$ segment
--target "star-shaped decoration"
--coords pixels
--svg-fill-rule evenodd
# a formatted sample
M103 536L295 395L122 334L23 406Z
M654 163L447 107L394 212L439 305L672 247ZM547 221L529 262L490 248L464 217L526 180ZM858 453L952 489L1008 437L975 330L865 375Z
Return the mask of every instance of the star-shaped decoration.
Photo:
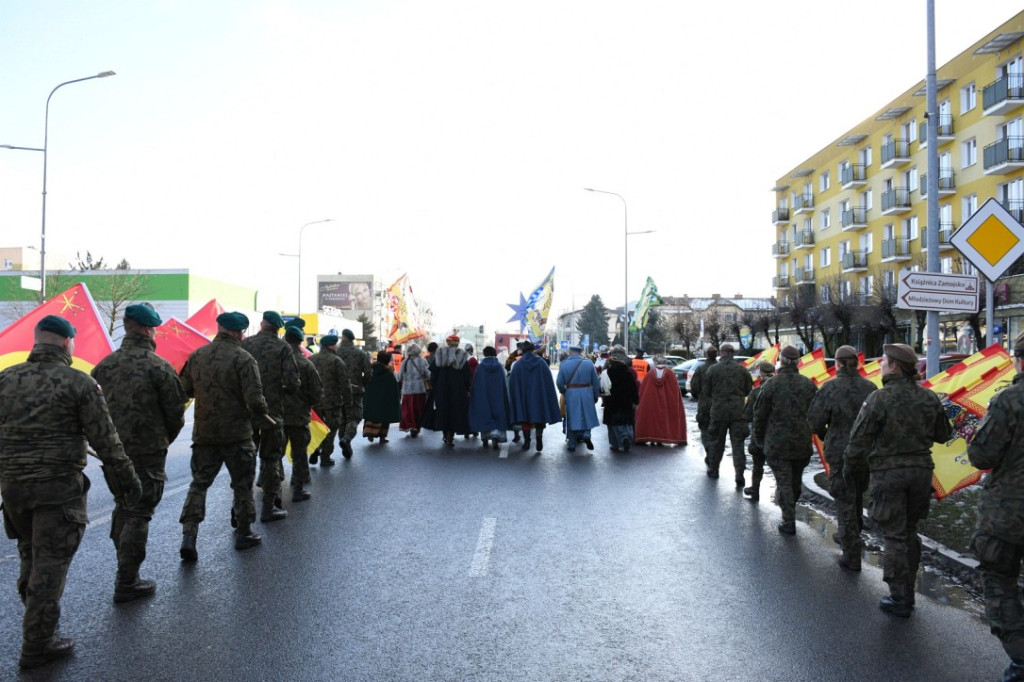
M66 293L62 295L60 314L70 311L73 316L77 314L77 311L86 309L82 306L74 303L74 299L78 292L77 288L69 297Z
M509 322L520 321L520 332L524 329L527 321L525 316L529 313L530 306L521 292L519 295L520 299L519 304L505 304L516 313L507 321Z

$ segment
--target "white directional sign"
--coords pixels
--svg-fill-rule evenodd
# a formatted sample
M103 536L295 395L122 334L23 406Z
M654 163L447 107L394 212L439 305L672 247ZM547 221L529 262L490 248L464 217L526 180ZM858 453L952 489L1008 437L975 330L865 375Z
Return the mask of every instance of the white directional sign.
M901 272L898 284L897 307L907 309L966 312L977 312L979 308L979 282L977 276L952 275L905 270Z
M990 281L996 281L1014 261L1024 253L1024 228L1003 205L991 197L951 236L950 243L962 254Z

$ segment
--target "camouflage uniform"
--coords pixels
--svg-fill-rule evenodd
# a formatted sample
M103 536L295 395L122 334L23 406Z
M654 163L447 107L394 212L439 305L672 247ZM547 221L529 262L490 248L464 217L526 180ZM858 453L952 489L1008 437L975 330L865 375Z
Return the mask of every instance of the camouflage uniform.
M762 445L767 462L776 480L776 497L782 513L782 532L795 532L795 507L802 491L802 474L810 459L812 446L810 428L805 417L816 391L814 384L807 378L799 374L795 364L781 366L777 375L764 384L754 407L754 437Z
M284 396L299 391L300 375L290 346L273 330L264 329L242 341L242 348L256 359L268 414L275 420L276 426L264 419L253 422L254 437L260 462L260 469L257 484L263 491L265 506L278 500L284 478L283 459L285 444L284 417Z
M309 358L322 381L322 400L314 408L330 430L314 455L321 458L324 464L330 463L334 447L334 440L344 428L346 412L350 410L353 402L351 382L346 365L336 351L326 346L321 346L319 352Z
M71 356L63 347L49 344L35 344L26 361L0 372L0 491L6 535L16 540L21 564L16 587L24 605L22 658L41 655L54 636L59 622L60 604L68 569L87 525L86 500L90 482L83 472L87 462L87 443L104 464L108 476L128 492L127 501L137 500L141 487L116 431L100 388L87 374L70 367Z
M351 444L356 435L358 426L363 417L362 399L365 389L372 377L372 371L369 357L366 352L355 346L351 339L343 338L339 341L337 353L345 363L349 373L352 393L352 402L345 412L345 423L344 432L340 439L343 453L346 457L350 457L352 453Z
M702 447L705 451L705 464L709 464L710 460L708 456L711 440L708 428L710 424L710 411L711 401L710 396L704 389L706 374L717 362L717 358L708 360L696 370L688 385L689 391L698 404L697 417L697 423L700 431Z
M718 479L720 463L724 455L726 436L730 438L737 487L743 488L746 459L744 443L749 433L748 423L743 418L745 397L752 391L752 377L747 369L727 355L723 355L706 373L701 390L702 395L706 394L710 402L709 412L710 422L707 430L710 440L706 450L708 454L708 475Z
M300 390L294 393L286 394L284 398L284 428L287 439L291 447L292 465L292 474L291 483L292 487L301 490L303 484L310 482L309 465L307 452L311 437L310 432L311 408L320 403L323 396L323 388L321 378L311 361L304 356L298 342L291 346L294 358L300 373Z
M876 385L860 376L856 369L841 365L837 371L835 377L824 384L813 399L807 418L813 432L823 439L825 459L829 467L829 490L837 505L838 534L843 552L847 560L859 565L860 559L864 546L860 535L863 522L863 497L867 484L866 471L860 472L850 480L854 485L848 486L843 475L844 455L852 426L867 396L876 390Z
M743 411L743 419L749 425L750 433L750 443L748 449L752 458L752 469L751 486L743 491L755 500L759 499L759 486L763 477L765 462L765 457L762 444L755 437L752 428L754 406L767 380L763 380L762 384L752 389L746 400Z
M194 351L183 368L180 376L186 395L195 398L194 424L193 429L192 482L184 502L180 519L184 535L195 537L205 516L206 491L219 473L222 464L228 468L234 497L232 513L240 531L247 530L256 516L252 489L256 471L256 456L251 419L265 419L267 409L257 364L254 358L242 349L239 341L229 333L219 332L211 343Z
M165 360L155 354L155 342L145 334L129 333L123 339L120 349L104 358L92 371L92 375L104 388L111 415L124 446L142 483L143 494L136 504L127 504L122 491L108 480L115 499L110 535L117 554L119 583L134 583L138 578L139 567L145 558L149 523L162 497L166 480L165 466L168 447L184 426L185 394L173 367Z
M969 463L980 469L992 469L985 482L978 511L977 527L971 544L979 560L988 617L992 633L998 637L1007 653L1018 667L1024 663L1024 612L1021 605L1018 581L1024 556L1024 408L1024 374L1017 373L1011 386L1004 389L993 399L968 449Z
M883 377L883 388L868 395L853 425L845 455L844 476L851 480L866 469L870 469L868 513L879 525L884 534L883 579L889 586L891 597L913 605L917 570L919 565L921 544L917 532L918 522L929 514L933 465L931 444L948 440L951 434L951 427L937 394L918 385L914 379L898 374L888 374Z

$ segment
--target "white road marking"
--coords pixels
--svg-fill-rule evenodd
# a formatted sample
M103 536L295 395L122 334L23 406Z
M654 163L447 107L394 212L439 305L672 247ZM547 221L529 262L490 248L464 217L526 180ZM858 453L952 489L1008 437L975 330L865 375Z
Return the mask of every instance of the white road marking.
M509 454L509 444L506 442L500 444L499 453L499 458L508 458Z
M468 577L484 577L488 574L490 557L493 545L496 523L497 519L494 517L485 517L483 520L475 552L470 566L468 572Z

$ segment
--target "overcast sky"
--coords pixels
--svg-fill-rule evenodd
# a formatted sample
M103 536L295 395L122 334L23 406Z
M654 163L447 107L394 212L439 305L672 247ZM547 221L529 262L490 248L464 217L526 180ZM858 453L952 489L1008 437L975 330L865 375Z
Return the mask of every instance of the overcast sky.
M50 254L84 251L144 268L180 268L258 288L293 310L297 285L296 258L301 225L329 217L334 222L306 228L302 244L303 308L313 303L316 273L372 273L389 283L406 271L419 295L434 307L436 332L463 323L504 330L514 304L556 266L554 315L599 294L608 306L623 305L623 205L616 197L583 191L586 186L619 193L627 200L629 231L656 231L629 240L629 292L634 299L650 274L663 294L771 296L774 185L777 178L926 76L925 0L792 0L719 3L580 0L505 3L473 1L196 0L9 0L0 4L1 144L42 147L45 98L61 82L113 69L118 76L69 85L53 96L50 114L47 245ZM0 247L39 244L41 153L0 149ZM956 1L936 0L939 66L1022 9L1019 0Z

